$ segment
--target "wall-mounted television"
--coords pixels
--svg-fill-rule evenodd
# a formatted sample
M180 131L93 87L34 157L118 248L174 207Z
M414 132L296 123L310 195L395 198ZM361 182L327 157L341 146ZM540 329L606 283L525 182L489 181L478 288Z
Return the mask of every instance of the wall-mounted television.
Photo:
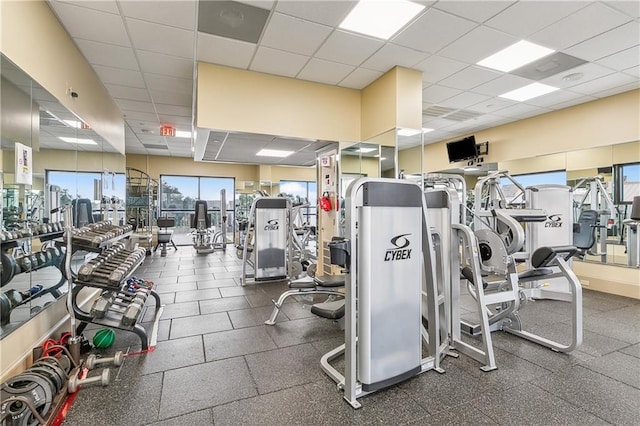
M451 163L472 159L478 157L477 147L476 144L475 137L473 135L457 141L453 141L446 144L449 161Z

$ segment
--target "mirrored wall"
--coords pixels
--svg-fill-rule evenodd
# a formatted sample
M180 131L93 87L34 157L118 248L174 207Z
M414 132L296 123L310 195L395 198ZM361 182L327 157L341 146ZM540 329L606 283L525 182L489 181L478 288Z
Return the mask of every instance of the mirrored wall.
M124 222L125 176L125 158L38 84L6 58L1 57L1 101L2 215L1 245L2 275L0 295L0 311L2 318L0 337L7 335L33 316L41 312L67 291L67 284L60 271L64 254L61 248L63 210L79 199L84 199L91 207L90 222L107 219L117 222Z

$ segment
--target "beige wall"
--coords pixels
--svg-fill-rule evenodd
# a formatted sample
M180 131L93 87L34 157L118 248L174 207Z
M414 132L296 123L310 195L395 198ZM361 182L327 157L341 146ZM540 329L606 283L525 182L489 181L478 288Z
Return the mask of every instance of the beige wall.
M198 63L197 98L197 127L305 138L332 140L358 140L360 128L360 91L255 72L236 69L205 63Z
M399 151L398 154L398 166L400 170L404 170L406 174L412 174L421 173L422 167L420 155L420 152L423 148L419 146L417 147L411 148Z
M31 147L34 151L39 149L39 109L38 105L32 102L30 97L3 77L0 82L0 131L3 138L13 142L18 142ZM9 168L4 167L3 171L13 171L15 166L12 161Z
M1 52L57 99L68 109L76 114L94 130L120 152L124 154L124 123L121 112L83 56L50 9L45 1L1 1L0 5L1 11ZM80 95L74 99L66 93L70 87Z
M489 154L485 158L485 162L504 162L518 159L533 158L543 155L577 151L586 149L632 142L640 140L640 89L628 92L523 120L474 133L478 142L489 141ZM424 154L426 172L449 169L457 166L448 163L445 141L427 145ZM458 163L459 168L463 163Z

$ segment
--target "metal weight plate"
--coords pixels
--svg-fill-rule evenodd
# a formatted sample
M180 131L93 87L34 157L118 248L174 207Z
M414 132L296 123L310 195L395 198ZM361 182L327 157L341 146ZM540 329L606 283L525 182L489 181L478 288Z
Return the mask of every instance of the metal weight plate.
M315 277L317 270L317 264L310 264L307 268L306 272L309 277Z
M58 385L59 382L60 385L58 390L60 390L64 384L68 377L68 376L62 367L58 364L53 362L49 362L41 360L34 363L30 368L30 370L34 368L43 368L48 370L51 374L56 376L58 379L54 379Z
M40 358L35 362L44 362L56 365L63 370L66 375L71 371L71 362L67 356L63 354L60 357L46 356Z
M2 270L1 275L1 286L3 286L9 282L14 276L17 268L19 272L19 267L16 262L15 258L6 252L2 252L1 255Z
M38 375L26 373L23 373L7 380L1 387L2 401L0 408L0 415L4 415L7 411L11 413L11 419L15 425L23 425L34 426L38 424L37 420L33 414L25 404L15 402L5 403L4 401L11 396L22 396L30 400L32 404L43 418L46 416L51 406L53 398L52 385L48 380Z
M64 383L64 378L61 378L56 371L55 371L48 365L41 366L39 365L32 366L27 370L31 374L36 374L45 378L50 381L53 385L53 394L55 395L61 390Z
M289 277L292 278L296 278L303 273L303 269L302 265L299 261L295 260L289 263Z

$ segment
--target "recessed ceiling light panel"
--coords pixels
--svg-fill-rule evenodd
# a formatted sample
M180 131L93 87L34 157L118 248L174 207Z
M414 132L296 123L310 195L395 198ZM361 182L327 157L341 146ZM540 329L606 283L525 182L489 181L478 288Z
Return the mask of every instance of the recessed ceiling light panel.
M397 32L420 12L426 7L426 6L404 0L387 1L373 0L360 0L339 26L339 28L374 37L386 40Z
M480 61L476 64L478 65L504 72L509 72L553 53L555 50L551 49L523 40L514 44Z
M512 100L521 102L553 92L560 89L558 88L540 83L533 83L528 85L503 94L498 97Z
M175 135L175 137L182 138L191 138L192 134L190 131L180 131L176 130Z
M372 152L377 150L379 148L366 148L362 147L364 148L360 148L355 152L366 153Z
M76 138L72 137L60 137L58 138L62 140L65 142L75 144L96 145L98 144L93 140L91 139Z
M267 149L263 149L256 153L256 156L276 157L280 158L284 158L294 153L294 151L287 151L275 150Z

